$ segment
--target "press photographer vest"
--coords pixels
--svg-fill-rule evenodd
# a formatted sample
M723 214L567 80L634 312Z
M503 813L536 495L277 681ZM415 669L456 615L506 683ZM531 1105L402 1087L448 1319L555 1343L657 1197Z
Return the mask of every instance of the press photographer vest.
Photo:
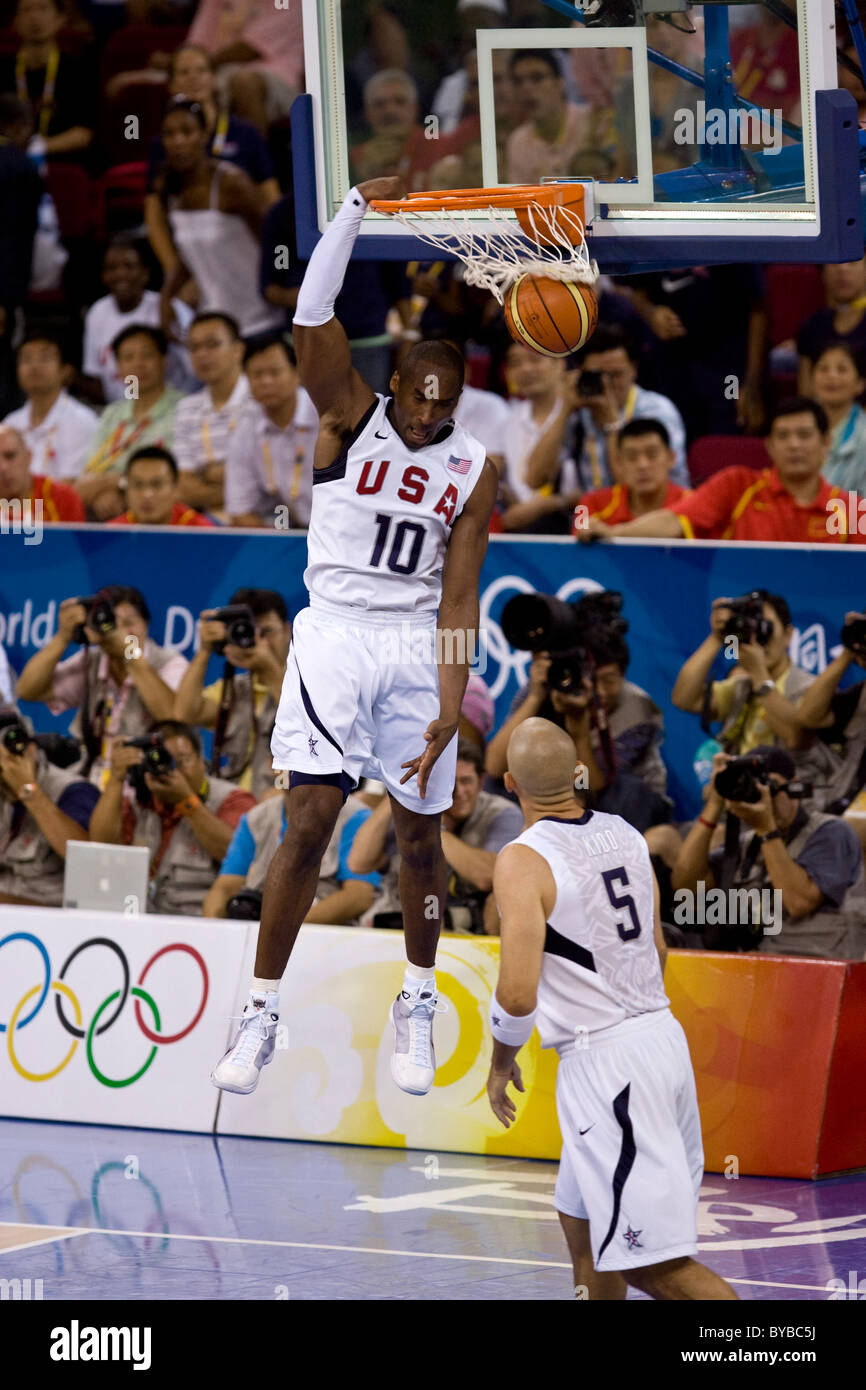
M260 714L256 717L253 684L249 672L236 671L232 683L231 706L221 748L220 776L236 784L251 760L251 791L258 801L274 787L270 741L278 707L269 691L265 697ZM254 743L250 760L250 743L254 736Z
M837 909L826 903L804 919L794 920L783 910L782 931L775 935L761 935L759 948L762 952L779 955L805 955L841 959L861 959L866 949L866 882L861 858L857 879L848 890L841 906ZM821 826L830 822L841 825L839 818L814 810L806 815L805 822L786 846L789 856L795 860L811 836ZM737 875L734 886L738 888L773 887L760 852L745 880ZM749 829L741 838L741 858L752 838L753 832Z
M823 787L838 776L840 761L838 756L824 743L816 738L810 747L800 750L787 749L795 764L797 777L815 785L815 803L825 805L829 799ZM742 732L737 730L744 718L753 693L750 678L745 677L735 679L730 710L717 737L726 752L737 756L741 751ZM811 676L792 663L788 669L783 695L791 704L795 703L811 683ZM763 741L770 745L782 742L769 726ZM759 698L752 703L760 704Z
M120 716L114 715L116 726L111 729L111 739L136 737L150 732L157 722L148 710L134 685L116 694L113 680L99 680L98 673L103 654L99 647L90 647L87 652L86 709L93 736L104 748L104 757L97 748L96 757L89 774L89 780L99 785L110 760L110 754L105 741L105 727L111 716L111 711L122 701ZM149 639L144 643L143 654L153 670L159 673L177 653L159 646ZM70 734L84 742L84 721L80 707L70 725Z
M220 861L213 859L197 839L185 817L181 817L170 838L150 884L150 910L161 913L183 915L200 915L204 899L218 874ZM135 807L136 821L132 844L146 846L150 851L152 867L162 841L162 819L153 809ZM204 806L215 815L228 795L238 789L231 783L212 776L209 780L206 798L202 798Z
M53 849L32 815L26 811L17 834L7 841L12 825L15 805L0 797L0 893L21 896L44 905L61 906L63 897L64 861ZM39 754L36 783L55 805L68 784L82 780L76 773L54 767Z
M269 866L282 839L282 813L285 803L282 794L269 798L247 812L247 824L255 844L255 854L247 875L245 888L262 891ZM338 878L340 838L347 821L360 810L367 808L357 795L350 795L341 809L321 863L315 898L321 900L337 891L341 885Z

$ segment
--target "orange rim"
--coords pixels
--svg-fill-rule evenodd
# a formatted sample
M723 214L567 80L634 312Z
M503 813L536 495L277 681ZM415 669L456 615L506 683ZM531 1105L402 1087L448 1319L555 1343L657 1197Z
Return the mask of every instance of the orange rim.
M584 199L582 184L568 184L522 185L517 186L469 189L451 189L412 194L403 199L391 200L373 199L368 206L373 210L382 213L463 210L482 209L492 207L523 209L535 204L545 207L564 207L582 211Z

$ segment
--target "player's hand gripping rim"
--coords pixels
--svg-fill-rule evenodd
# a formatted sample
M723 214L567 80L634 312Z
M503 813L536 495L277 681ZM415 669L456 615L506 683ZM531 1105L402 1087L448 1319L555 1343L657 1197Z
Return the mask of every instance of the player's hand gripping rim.
M399 782L401 786L417 774L419 795L424 800L429 777L436 760L448 745L456 732L458 727L457 723L447 723L441 720L435 720L429 724L424 736L427 746L422 754L400 765L407 770Z
M487 1081L487 1090L489 1102L497 1119L508 1129L515 1120L517 1115L515 1102L509 1095L507 1089L509 1082L513 1082L518 1091L525 1092L520 1069L515 1059L508 1071L498 1072L491 1068Z

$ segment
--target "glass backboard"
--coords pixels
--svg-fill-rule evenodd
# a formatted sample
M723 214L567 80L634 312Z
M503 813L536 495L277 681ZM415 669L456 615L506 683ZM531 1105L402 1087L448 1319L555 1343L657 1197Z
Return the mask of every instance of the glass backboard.
M834 0L798 0L794 8L775 0L756 5L647 0L668 5L666 13L644 13L638 0L531 0L401 0L399 5L365 7L350 0L303 0L308 97L299 98L293 117L299 247L306 254L354 182L399 172L410 191L533 183L554 179L593 180L590 249L603 271L695 262L859 259L863 244L858 96L863 91L853 47L838 57ZM418 254L405 228L383 215L366 216L357 254L380 257ZM841 69L852 94L839 90Z

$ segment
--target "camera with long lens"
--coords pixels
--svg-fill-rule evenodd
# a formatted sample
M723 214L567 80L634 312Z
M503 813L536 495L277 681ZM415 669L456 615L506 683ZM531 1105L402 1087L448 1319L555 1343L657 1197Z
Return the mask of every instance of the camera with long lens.
M81 746L77 739L54 732L31 734L19 717L13 713L0 715L0 745L10 753L16 756L22 756L30 742L35 743L44 753L49 762L61 768L69 768L81 759Z
M158 779L162 778L176 766L174 759L158 734L130 738L123 741L124 746L138 748L144 751L141 763L127 769L127 779L134 790L137 799L141 805L147 806L152 804L151 792L144 779L146 774Z
M844 625L841 632L841 640L844 647L859 656L866 656L866 614L857 614L852 616Z
M545 651L552 657L547 678L548 688L568 694L581 692L585 676L591 678L595 665L593 650L596 644L603 645L612 637L621 638L629 628L621 613L623 595L615 590L587 594L575 603L567 603L552 595L536 593L517 595L506 604L501 617L502 632L513 647L535 653Z
M229 644L245 649L254 648L256 639L255 619L251 609L246 605L229 605L218 609L211 615L211 621L224 623L226 628L226 638L213 645L213 652L222 655Z
M764 616L764 600L760 592L754 591L749 594L730 600L727 605L730 611L723 634L724 640L734 639L745 644L756 643L761 646L767 646L773 637L773 623Z
M88 596L79 596L76 601L87 609L87 616L84 624L78 625L73 634L73 641L79 643L87 643L88 638L85 630L85 626L96 632L100 637L115 629L116 625L116 615L114 607L109 599L104 594Z
M726 800L744 803L757 804L761 798L760 786L769 785L769 770L763 756L747 754L730 760L715 776L713 785L717 793ZM798 798L808 796L811 791L810 785L798 779L787 782L784 788L790 796Z

